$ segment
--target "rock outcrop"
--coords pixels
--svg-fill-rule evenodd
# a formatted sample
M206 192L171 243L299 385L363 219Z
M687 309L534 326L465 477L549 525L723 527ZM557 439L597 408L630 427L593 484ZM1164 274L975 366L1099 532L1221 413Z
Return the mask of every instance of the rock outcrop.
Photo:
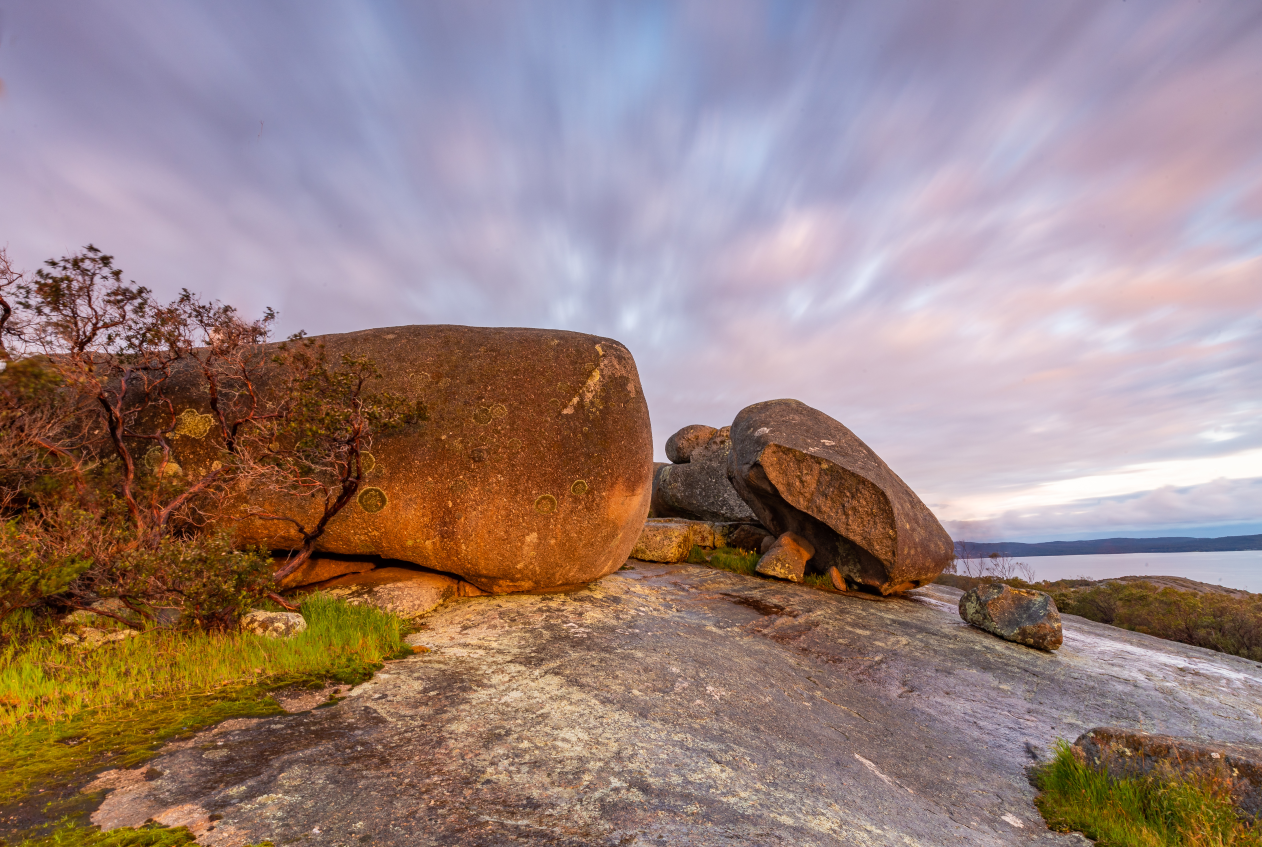
M407 326L318 337L332 363L346 355L372 358L383 377L372 387L425 403L425 421L375 438L367 478L355 501L336 517L319 543L318 551L353 556L376 555L456 574L491 593L572 587L599 578L620 568L640 533L650 502L652 451L648 412L633 358L623 345L611 339L564 331L443 326ZM196 407L201 400L188 390L182 414L190 417L174 440L177 463L186 468L211 466L220 448ZM240 541L277 550L297 548L301 538L282 521L246 521L240 527ZM312 525L315 505L305 498L272 498L261 505Z
M1049 594L1039 591L1013 588L1003 583L992 583L973 588L962 595L958 607L961 618L970 624L1004 639L1039 649L1051 651L1059 648L1063 640L1061 620L1054 601Z
M752 537L758 530L745 524L718 523L672 518L653 518L646 521L640 536L631 552L631 558L643 561L662 562L685 562L693 546L707 549L741 545L735 542Z
M809 540L816 550L810 568L822 574L835 567L845 580L889 594L932 582L953 556L953 542L924 503L868 446L838 421L796 400L776 400L755 404L741 411L731 427L732 447L727 472L736 491L752 509L761 524L777 535L792 531Z
M1076 755L1088 765L1117 778L1204 779L1229 788L1233 803L1242 815L1262 822L1262 746L1212 743L1113 727L1097 727L1081 735L1072 745Z
M728 457L731 450L730 427L716 429L693 424L681 430L668 440L667 451L672 458L683 457L681 462L659 466L655 472L652 509L655 516L722 522L757 522L755 514L736 492L727 476ZM708 434L705 440L699 443L701 436Z
M696 566L636 564L571 594L494 596L443 605L407 641L429 650L393 663L338 703L298 714L234 720L164 746L131 783L108 794L91 819L103 829L200 812L210 827L201 844L287 843L467 847L521 843L565 847L676 845L711 847L754 845L910 847L1088 847L1082 836L1048 831L1035 805L1036 790L1024 776L1032 753L1094 726L1160 726L1167 732L1245 744L1261 735L1262 665L1065 615L1066 644L1056 655L1016 648L962 624L955 610L960 592L936 583L891 599L857 592L843 595Z
M756 571L761 574L795 582L803 582L807 564L815 552L812 543L793 532L786 532L773 542L756 566Z

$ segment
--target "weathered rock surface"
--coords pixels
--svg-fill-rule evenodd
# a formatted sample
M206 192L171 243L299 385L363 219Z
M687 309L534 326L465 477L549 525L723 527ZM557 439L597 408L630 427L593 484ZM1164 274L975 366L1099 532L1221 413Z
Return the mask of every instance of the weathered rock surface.
M661 563L684 562L694 546L706 549L741 545L737 542L751 540L757 531L759 539L766 533L746 524L719 523L672 518L651 518L646 521L640 537L632 551L632 558Z
M650 502L652 449L648 412L633 358L624 346L611 339L555 330L483 328L439 325L395 327L319 337L333 363L344 354L371 357L384 377L372 387L425 403L428 420L375 438L367 481L352 504L334 520L320 542L319 551L354 556L372 554L457 574L488 592L508 592L567 587L588 582L620 568L638 536ZM178 464L189 470L211 467L220 447L190 393L174 443ZM274 549L295 549L299 536L283 521L251 521L241 526L241 541ZM264 505L312 524L314 502L288 497Z
M301 614L293 612L276 612L264 610L254 610L243 616L240 623L241 631L270 638L288 638L307 630L306 622Z
M317 556L311 558L296 570L285 577L280 584L281 588L286 589L304 586L333 579L340 576L368 571L377 566L377 560L363 558L345 559L322 557ZM283 564L283 559L277 565Z
M821 412L795 400L776 400L751 405L740 412L731 428L732 442L728 473L737 492L754 511L760 523L777 535L791 530L809 540L817 550L811 568L822 574L834 566L846 579L889 594L929 583L942 571L953 555L953 542L927 507L887 465L846 427Z
M667 439L665 451L669 460L677 464L690 462L693 452L705 445L718 431L716 428L705 425L686 425Z
M991 583L970 589L961 596L958 608L960 617L971 625L1007 640L1044 650L1056 650L1061 646L1063 639L1061 619L1053 598L1045 592L1013 588L1003 583Z
M136 825L174 810L207 823L203 844L304 843L399 845L677 845L968 845L972 847L1084 844L1081 838L1048 832L1032 803L1027 745L1044 749L1102 723L1240 743L1262 735L1262 664L1064 616L1065 645L1054 655L999 640L962 622L955 611L960 592L934 585L897 596L841 595L704 568L630 563L631 567L571 594L496 596L451 603L432 614L415 637L432 651L394 663L339 704L300 714L231 722L169 746L149 763L161 776L111 793L93 817L102 826Z
M74 631L64 634L58 642L63 645L72 646L82 650L92 650L105 644L123 641L141 634L134 629L106 630L93 627L79 627Z
M755 524L739 524L729 533L726 539L726 545L744 550L762 552L762 546L765 539L775 539L764 528Z
M353 605L366 604L395 614L405 619L414 619L431 611L447 600L460 595L460 581L448 575L395 567L382 567L367 572L340 577L319 586L320 592L344 600Z
M756 567L757 572L772 577L798 582L803 582L807 563L814 554L814 548L810 542L795 533L787 532L778 537L759 561Z
M652 512L659 517L673 517L720 522L757 522L755 514L734 489L727 475L728 457L731 451L730 428L726 427L717 430L707 427L699 427L712 433L707 440L693 449L686 463L663 465L656 469L653 490ZM699 429L693 426L680 431L672 439L689 430Z
M1097 727L1081 735L1072 745L1086 763L1116 778L1153 776L1160 779L1193 777L1213 780L1231 788L1233 802L1242 813L1252 819L1262 819L1262 746L1206 743L1189 739L1109 727Z

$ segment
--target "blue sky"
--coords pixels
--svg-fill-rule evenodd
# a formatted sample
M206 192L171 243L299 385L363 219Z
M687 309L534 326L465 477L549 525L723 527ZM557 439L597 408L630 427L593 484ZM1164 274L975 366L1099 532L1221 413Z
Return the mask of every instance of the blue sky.
M838 418L873 446L936 512L956 538L1026 539L1164 532L1262 532L1262 4L1251 3L947 2L569 2L283 3L0 0L0 244L26 269L91 242L113 254L130 277L168 296L186 286L254 311L279 308L284 331L332 332L409 323L547 326L614 336L636 354L658 444L684 423L726 424L749 402L793 396Z

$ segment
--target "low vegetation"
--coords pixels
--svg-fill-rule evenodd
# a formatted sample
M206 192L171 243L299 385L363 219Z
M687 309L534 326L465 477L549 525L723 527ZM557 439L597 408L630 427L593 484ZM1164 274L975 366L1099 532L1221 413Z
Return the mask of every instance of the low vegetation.
M1080 831L1103 847L1262 847L1262 828L1239 819L1231 800L1228 786L1210 781L1193 782L1150 778L1117 780L1078 761L1069 745L1061 742L1052 761L1036 774L1035 780L1040 792L1035 803L1050 827L1059 831Z
M184 847L197 843L194 835L185 827L170 828L157 825L149 825L136 829L120 829L104 832L67 821L45 836L25 840L20 847ZM251 847L275 847L271 841L265 841Z
M321 687L328 681L352 684L366 679L386 659L411 654L403 643L404 622L370 607L353 606L315 594L307 598L300 607L309 628L291 639L275 640L247 634L180 630L153 630L134 638L83 652L57 642L56 633L23 641L12 639L0 657L0 805L43 794L54 801L44 815L57 816L59 788L80 783L93 772L108 767L133 767L146 759L161 743L233 717L262 717L280 712L268 692L289 685ZM70 826L24 844L91 843L73 819ZM163 830L144 835L152 841L104 841L100 844L183 844L176 832Z
M1060 612L1170 640L1262 662L1262 595L1241 596L1180 590L1140 581L1127 583L1078 579L1032 582L1017 577L973 576L945 573L936 581L965 591L988 582L1003 582L1013 587L1039 590L1051 594Z

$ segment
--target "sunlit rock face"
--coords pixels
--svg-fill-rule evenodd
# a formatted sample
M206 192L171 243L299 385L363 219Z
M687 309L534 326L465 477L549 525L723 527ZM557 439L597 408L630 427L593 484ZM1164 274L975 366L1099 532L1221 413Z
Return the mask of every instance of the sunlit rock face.
M644 524L651 495L652 447L648 412L633 358L622 344L607 338L554 330L482 328L442 325L397 327L318 337L332 363L344 355L371 357L383 375L372 390L394 392L426 405L425 421L375 437L370 470L355 500L333 521L317 548L326 553L382 556L461 576L481 589L496 593L561 588L586 583L616 570L625 561ZM283 522L255 520L239 526L240 541L276 549L295 549L302 539ZM273 498L267 505L313 524L315 505L306 500ZM192 457L195 438L176 447Z
M834 567L846 581L887 593L906 590L932 581L952 559L953 542L929 509L881 458L840 422L796 400L786 399L756 403L739 412L731 428L732 447L727 471L735 490L753 510L762 524L777 535L795 531L816 548L809 569L824 574Z

